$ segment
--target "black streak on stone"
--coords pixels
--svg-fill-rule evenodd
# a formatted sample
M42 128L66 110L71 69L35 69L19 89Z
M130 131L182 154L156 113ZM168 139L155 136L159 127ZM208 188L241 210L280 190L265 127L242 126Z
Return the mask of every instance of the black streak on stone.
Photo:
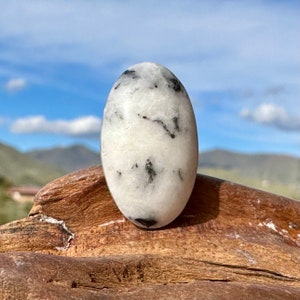
M126 71L122 73L122 75L131 76L132 79L135 79L139 77L140 76L136 75L136 71L134 70L126 70Z
M148 178L148 183L152 183L154 179L155 176L157 175L153 167L153 165L150 159L149 158L146 160L145 169L149 177Z
M132 167L132 169L137 168L138 168L138 164L136 162Z
M115 90L118 89L121 84L122 83L118 83L114 88Z
M153 120L153 122L160 124L170 137L173 139L175 138L175 134L170 132L170 131L165 123L161 120L157 119L158 120Z
M146 120L151 121L160 125L173 140L176 137L175 132L179 132L180 131L178 121L179 119L180 118L176 116L172 118L172 119L174 126L174 130L172 133L170 130L167 126L162 120L158 119L151 120L150 118L144 115L138 114L136 114L140 117Z
M125 71L124 71L122 75L126 75L133 74L136 72L133 70L127 70Z
M146 219L138 218L133 220L135 220L135 221L148 228L156 224L157 222L156 220L152 219Z
M180 92L182 88L181 89L181 84L176 78L173 78L169 79L171 83L170 85L167 85L171 88L176 92Z
M183 179L182 170L179 168L177 171L178 176L180 180L181 181L185 180Z
M179 124L178 123L179 117L176 116L172 118L174 125L174 129L175 131L179 131Z

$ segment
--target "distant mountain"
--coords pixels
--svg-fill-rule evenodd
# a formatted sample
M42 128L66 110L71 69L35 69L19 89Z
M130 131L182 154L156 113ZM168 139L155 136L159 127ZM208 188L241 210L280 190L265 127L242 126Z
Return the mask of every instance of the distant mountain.
M263 154L246 154L238 153L222 150L207 151L209 152L200 153L200 163L199 172L205 174L228 180L252 187L283 195L300 201L300 158L285 155Z
M35 150L27 153L35 159L49 164L58 167L60 167L69 172L73 171L90 166L95 165L100 165L100 154L93 151L84 146L80 145L75 145L68 147L59 147L48 149Z
M272 180L287 184L296 183L300 183L300 158L285 155L269 154L245 154L232 152L224 150L213 150L200 154L200 168L221 169L238 172L240 175L249 177Z
M52 180L66 173L66 171L54 166L45 163L35 159L29 155L24 153L20 152L14 148L6 145L0 142L0 177L7 179L10 182L15 185L43 185Z
M300 158L285 155L263 154L249 154L237 153L219 149L200 153L199 172L220 178L229 180L249 186L262 189L296 199L300 199ZM42 185L53 179L72 171L94 165L100 165L100 154L89 149L81 145L76 145L68 147L57 147L50 149L43 149L22 153L11 147L0 143L0 177L7 179L14 184L38 184Z

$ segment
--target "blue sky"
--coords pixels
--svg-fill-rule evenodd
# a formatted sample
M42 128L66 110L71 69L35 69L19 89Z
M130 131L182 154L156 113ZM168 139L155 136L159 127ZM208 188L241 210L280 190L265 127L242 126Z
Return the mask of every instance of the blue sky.
M130 66L141 61L153 61L165 65L182 81L190 96L197 119L200 152L215 148L224 148L236 151L284 153L300 156L300 1L241 1L217 0L194 1L164 0L134 1L52 0L0 1L0 141L11 145L23 151L38 148L44 148L82 143L99 152L99 135L104 105L111 87L120 74Z

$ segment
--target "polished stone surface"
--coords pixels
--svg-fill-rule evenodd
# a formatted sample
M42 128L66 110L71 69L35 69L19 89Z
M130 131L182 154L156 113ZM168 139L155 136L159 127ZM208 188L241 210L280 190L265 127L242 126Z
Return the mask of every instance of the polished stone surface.
M185 88L172 72L163 66L158 64L146 62L134 65L123 73L114 85L108 97L104 113L101 135L101 157L106 180L110 191L118 207L124 216L140 227L151 229L165 226L174 220L182 211L188 200L194 185L198 163L198 146L196 124L193 109Z

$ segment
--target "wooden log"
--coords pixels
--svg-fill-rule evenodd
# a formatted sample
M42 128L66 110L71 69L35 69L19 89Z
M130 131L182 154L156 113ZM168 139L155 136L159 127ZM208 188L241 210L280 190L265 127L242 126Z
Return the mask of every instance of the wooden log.
M167 227L157 230L141 230L123 218L114 203L107 188L102 169L96 166L72 173L53 181L39 191L28 218L16 221L0 226L0 299L64 299L68 298L77 299L152 299L300 299L300 203L286 198L204 175L197 175L195 186L189 202L180 216Z

